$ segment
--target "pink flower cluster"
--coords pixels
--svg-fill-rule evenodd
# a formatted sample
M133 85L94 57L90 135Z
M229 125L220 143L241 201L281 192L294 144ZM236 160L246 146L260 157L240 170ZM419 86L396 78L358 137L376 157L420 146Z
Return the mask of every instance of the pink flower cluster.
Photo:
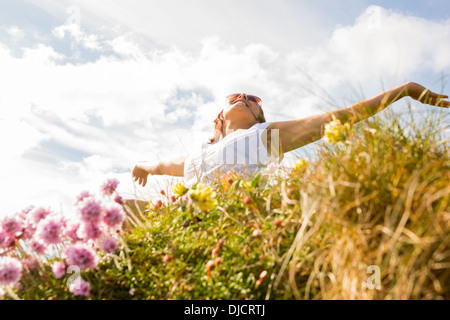
M86 241L92 240L93 241L97 241L101 239L106 235L110 234L114 234L116 230L120 228L125 218L125 213L121 205L114 202L109 204L105 204L98 200L92 197L88 197L78 204L79 220L77 227L72 221L68 234L72 239L80 239Z
M86 245L82 244L75 244L67 248L63 251L66 257L66 261L68 265L74 265L78 266L81 270L90 269L96 269L99 259L99 258L95 251L91 248Z
M52 271L57 279L59 279L63 277L66 273L66 265L64 262L60 261L56 261L52 266Z
M77 212L75 219L67 220L63 217L57 215L46 208L38 208L30 207L13 216L5 217L0 220L0 285L16 285L21 278L24 266L26 272L36 269L39 264L37 259L41 259L40 255L44 255L50 247L56 245L63 245L62 257L63 261L54 261L51 267L54 276L58 279L65 277L68 266L78 266L80 270L95 269L100 260L98 252L100 250L107 254L113 254L119 247L119 243L116 237L125 219L125 213L121 204L123 200L118 194L114 194L119 182L115 179L110 179L100 188L105 198L100 199L86 191L82 192L77 198L76 204ZM89 296L91 288L88 282L80 278L71 284L69 289L74 295ZM10 256L16 256L15 248L19 246L19 239L23 241L32 253L28 256L24 255L21 260Z
M73 293L74 295L79 296L89 296L91 288L90 283L80 278L78 278L72 282L69 287L69 291Z
M62 229L65 225L65 221L63 218L50 215L44 219L39 222L35 235L41 242L47 245L53 244L57 244L61 243L61 238L60 236Z
M115 238L109 237L110 238L105 238L100 246L100 249L105 252L108 253L113 253L117 250L119 246L118 242Z
M9 257L3 257L0 261L0 285L7 285L12 286L17 283L20 279L22 275L22 264L18 259Z
M119 183L120 182L116 179L109 179L103 184L102 189L102 193L105 195L112 195L115 191Z

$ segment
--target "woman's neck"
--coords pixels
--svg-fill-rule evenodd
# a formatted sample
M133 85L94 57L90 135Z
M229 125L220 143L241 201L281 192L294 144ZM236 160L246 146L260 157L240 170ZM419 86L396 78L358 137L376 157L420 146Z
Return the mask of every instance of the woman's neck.
M224 137L229 134L237 130L242 129L248 129L252 127L255 123L240 123L228 121L225 121L224 125L223 136Z

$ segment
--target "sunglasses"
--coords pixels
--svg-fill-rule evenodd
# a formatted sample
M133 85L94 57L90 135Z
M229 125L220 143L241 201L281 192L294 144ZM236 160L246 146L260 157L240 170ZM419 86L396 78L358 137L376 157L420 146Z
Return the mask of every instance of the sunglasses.
M236 100L239 96L244 95L244 99L245 98L250 101L254 102L260 105L261 107L261 99L258 97L253 95L249 95L241 93L234 93L236 94L231 94L227 96L227 99L230 101Z

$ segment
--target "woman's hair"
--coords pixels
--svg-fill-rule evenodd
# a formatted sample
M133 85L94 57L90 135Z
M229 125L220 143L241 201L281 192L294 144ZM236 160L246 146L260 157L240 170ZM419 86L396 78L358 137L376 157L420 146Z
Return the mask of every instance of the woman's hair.
M214 121L214 135L213 137L209 139L209 144L213 144L219 141L221 136L224 136L224 131L223 133L224 128L223 126L224 122L223 109L218 115ZM261 107L260 106L260 111L258 116L257 119L260 123L262 123L266 122L265 118L264 113Z

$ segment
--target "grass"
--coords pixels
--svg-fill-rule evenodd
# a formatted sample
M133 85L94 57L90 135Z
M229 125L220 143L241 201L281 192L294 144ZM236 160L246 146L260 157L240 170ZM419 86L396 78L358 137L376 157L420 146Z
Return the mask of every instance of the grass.
M375 117L355 125L345 134L317 150L317 160L300 163L294 170L279 168L275 174L261 174L248 181L235 177L231 184L226 180L213 183L210 189L197 186L187 192L188 201L184 202L180 196L176 202L165 201L164 206L156 207L150 202L145 212L130 212L122 232L123 244L114 256L104 256L96 270L83 271L82 275L92 286L90 299L408 299L450 299L450 217L449 202L450 160L447 140L443 139L440 119L429 115L423 123L417 124L411 119L408 129L401 126L399 116L386 111L384 119ZM24 272L20 287L13 292L23 299L82 299L71 294L66 287L67 277L55 279L48 263L35 270ZM371 269L379 270L380 289L370 289L378 274ZM201 210L205 203L211 210ZM268 276L260 278L265 270Z

